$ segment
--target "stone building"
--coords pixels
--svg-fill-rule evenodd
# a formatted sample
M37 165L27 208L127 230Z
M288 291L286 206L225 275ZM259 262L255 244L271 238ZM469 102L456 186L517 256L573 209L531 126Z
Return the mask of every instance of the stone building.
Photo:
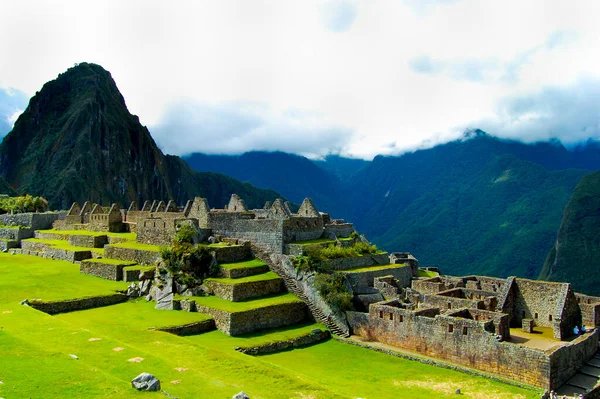
M412 280L411 295L406 295L404 300L398 298L371 304L367 313L357 312L347 312L349 324L354 334L369 340L374 340L508 378L548 389L554 389L565 383L598 349L598 331L575 337L573 327L582 325L582 308L577 304L586 298L574 295L569 283L557 283L531 280L512 277L505 279L474 276L461 277L439 276L433 278ZM528 346L517 332L532 326L537 332L548 331L553 337L546 348Z

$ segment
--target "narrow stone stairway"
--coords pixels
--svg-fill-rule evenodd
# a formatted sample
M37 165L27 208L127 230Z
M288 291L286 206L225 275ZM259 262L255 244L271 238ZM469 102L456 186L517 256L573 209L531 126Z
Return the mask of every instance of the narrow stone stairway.
M313 303L296 284L296 280L292 278L278 265L272 262L268 254L253 245L253 250L256 257L260 259L268 265L271 269L273 271L282 278L287 289L303 301L308 307L315 320L319 321L326 325L331 332L342 337L349 337L350 335L349 331L342 330L339 326L334 323L319 309Z
M577 398L579 394L583 394L584 396L597 387L600 382L600 351L587 361L585 365L562 386L556 391L560 398L563 395L573 398Z

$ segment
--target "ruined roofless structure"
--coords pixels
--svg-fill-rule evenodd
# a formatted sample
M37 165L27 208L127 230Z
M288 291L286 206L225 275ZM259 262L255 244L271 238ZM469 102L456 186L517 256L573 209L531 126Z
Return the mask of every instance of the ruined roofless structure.
M278 198L273 203L267 202L262 209L248 209L243 199L233 193L225 209L211 209L206 199L197 197L187 202L184 208L177 207L174 201L146 201L140 211L136 202L131 203L127 210L121 210L114 203L108 212L98 205L90 205L87 201L82 208L75 202L59 228L64 229L84 229L111 232L125 231L136 232L138 242L156 245L170 245L179 227L184 224L192 226L198 233L198 241L205 241L211 236L232 237L252 242L259 247L280 254L284 253L285 245L292 242L316 239L324 237L348 237L354 230L353 225L342 220L331 220L328 214L319 212L310 198L305 199L296 213L291 212L290 204Z

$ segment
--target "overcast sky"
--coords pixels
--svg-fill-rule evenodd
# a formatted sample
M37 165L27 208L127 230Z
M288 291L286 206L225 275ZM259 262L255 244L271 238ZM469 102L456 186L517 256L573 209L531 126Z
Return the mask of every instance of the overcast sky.
M48 1L4 0L0 4L0 137L6 133L29 99L46 82L79 61L96 62L111 72L132 113L138 114L164 152L181 155L192 152L237 153L252 150L282 150L317 158L330 152L366 158L379 154L393 154L454 139L470 128L480 128L494 135L530 142L558 138L567 145L600 136L600 0L427 0L227 1Z

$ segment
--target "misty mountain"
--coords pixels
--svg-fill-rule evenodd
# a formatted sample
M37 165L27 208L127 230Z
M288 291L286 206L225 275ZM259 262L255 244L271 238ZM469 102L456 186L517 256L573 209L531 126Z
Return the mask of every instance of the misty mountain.
M82 63L71 68L46 84L30 101L26 109L16 121L13 129L0 144L0 175L19 192L42 196L48 199L51 208L68 208L72 202L89 200L104 204L116 202L123 206L134 200L140 202L157 199L167 200L172 199L181 204L197 195L206 197L212 206L223 206L232 193L238 193L250 207L262 207L265 201L274 199L278 195L273 191L263 190L223 175L212 173L196 173L178 157L166 156L159 150L146 127L141 125L137 116L130 114L123 98L110 74L99 65Z
M358 230L386 251L410 251L425 265L438 265L448 274L484 274L504 277L511 275L535 278L539 275L546 255L554 242L564 209L578 181L591 170L600 169L600 147L594 142L569 150L557 142L529 144L495 138L479 130L466 133L462 139L434 147L397 156L378 156L371 162L332 156L311 163L319 168L310 167L310 161L300 156L281 153L250 153L239 156L218 156L195 154L185 160L196 170L212 170L229 174L239 179L279 191L296 201L306 196L312 197L320 210L353 222Z

